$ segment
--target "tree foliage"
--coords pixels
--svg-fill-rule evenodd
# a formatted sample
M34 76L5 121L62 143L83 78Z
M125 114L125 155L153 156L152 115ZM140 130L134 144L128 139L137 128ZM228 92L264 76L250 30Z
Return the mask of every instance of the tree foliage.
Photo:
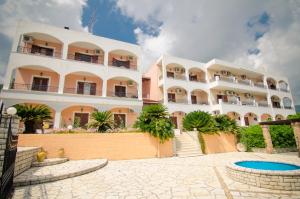
M36 105L22 104L18 104L14 106L17 110L17 115L22 119L20 120L24 122L25 128L24 133L35 133L37 128L43 128L42 126L43 122L53 118L51 116L51 111L49 107L45 105Z
M183 119L183 126L185 130L190 130L188 131L194 130L195 127L197 129L197 131L202 132L215 131L215 123L212 116L209 113L201 111L195 111L188 113Z
M229 132L235 133L237 130L237 125L235 120L233 120L226 115L217 115L212 118L215 120L216 129L220 131Z
M134 126L144 132L148 132L153 136L159 138L160 142L162 143L169 139L170 138L174 137L173 129L174 127L167 111L166 107L160 104L157 104L153 105L149 105L144 107Z
M105 132L110 129L112 129L114 125L113 116L112 118L112 113L108 111L94 111L91 115L91 119L89 123L88 122L88 127L91 128L96 128L98 132Z

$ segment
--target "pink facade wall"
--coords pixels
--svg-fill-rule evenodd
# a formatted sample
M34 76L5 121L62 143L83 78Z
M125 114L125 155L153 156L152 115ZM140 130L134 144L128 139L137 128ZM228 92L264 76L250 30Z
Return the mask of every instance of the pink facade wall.
M138 96L137 85L134 81L133 85L129 85L129 84L128 80L123 80L111 79L107 81L107 96L113 96L115 92L115 85L127 86L126 87L126 92L128 95L128 97Z
M113 57L114 58L118 60L124 61L128 61L129 59L130 63L130 69L137 70L137 58L135 56L125 55L119 55L115 53L109 53L108 60L108 65L111 66L112 66ZM130 57L131 59L128 58Z
M70 59L74 59L75 55L76 52L89 55L96 55L95 53L95 49L80 48L80 47L69 45L68 52L68 58ZM102 64L104 63L104 51L100 50L101 53L99 54L97 54L98 58L98 62L95 63Z
M110 110L114 115L114 113L119 114L125 114L126 116L126 123L125 125L128 129L128 127L132 127L136 120L138 116L138 114L127 108L114 108Z
M95 109L95 108L87 106L74 106L67 108L62 111L61 114L61 127L67 127L69 125L73 125L74 118L74 114L75 112L84 113L92 113Z
M76 93L77 89L77 83L78 81L83 82L87 82L96 83L96 95L101 96L102 94L102 81L99 77L93 76L89 76L73 74L69 74L65 76L65 81L64 88L65 86L64 92L67 93Z
M159 77L161 74L161 72L158 65L155 64L151 66L149 70L144 76L151 79L150 86L150 95L149 95L151 100L153 100L158 101L163 99L163 95L158 85L159 81Z
M54 56L57 57L61 57L62 49L62 44L58 43L51 42L40 40L35 39L34 38L33 43L27 43L27 41L24 45L23 53L24 52L31 52L32 45L35 45L48 48L53 48L54 50Z
M35 70L23 68L18 68L17 70L16 68L15 83L15 88L24 90L25 89L31 89L32 81L34 76L41 77L49 77L49 86L48 91L52 92L56 92L58 91L59 75L55 72L46 71L42 70Z

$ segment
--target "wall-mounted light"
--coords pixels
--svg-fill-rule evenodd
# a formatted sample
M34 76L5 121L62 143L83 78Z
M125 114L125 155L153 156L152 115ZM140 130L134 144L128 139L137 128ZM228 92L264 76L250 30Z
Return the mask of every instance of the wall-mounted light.
M84 75L83 80L86 81L86 77Z
M43 76L43 72L40 72L40 76Z
M45 46L48 46L48 44L49 43L45 42Z
M83 107L82 108L81 106L80 111L83 112Z

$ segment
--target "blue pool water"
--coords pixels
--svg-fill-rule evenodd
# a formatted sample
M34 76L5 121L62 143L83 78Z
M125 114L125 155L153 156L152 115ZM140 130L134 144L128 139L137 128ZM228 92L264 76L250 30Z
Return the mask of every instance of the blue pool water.
M274 162L260 161L242 161L234 163L239 166L252 169L265 170L275 170L280 171L295 170L300 169L300 166L295 165L291 164L283 163Z

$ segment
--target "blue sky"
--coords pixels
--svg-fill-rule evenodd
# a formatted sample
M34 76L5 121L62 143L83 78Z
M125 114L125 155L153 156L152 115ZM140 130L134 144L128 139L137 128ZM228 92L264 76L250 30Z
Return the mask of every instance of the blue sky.
M97 19L94 25L93 34L109 38L136 44L136 38L134 33L134 29L137 28L132 19L121 14L121 12L115 6L115 2L110 0L89 0L86 7L83 10L82 22L84 26L87 26L96 7L97 7L96 12L96 17Z

